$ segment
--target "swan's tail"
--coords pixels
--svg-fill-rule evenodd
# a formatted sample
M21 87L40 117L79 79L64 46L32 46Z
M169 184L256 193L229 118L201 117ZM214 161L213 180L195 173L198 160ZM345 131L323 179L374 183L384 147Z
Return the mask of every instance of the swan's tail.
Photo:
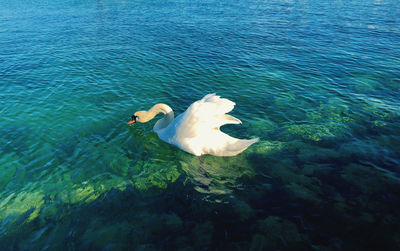
M229 145L224 151L222 156L233 156L238 154L242 152L248 148L250 146L255 143L259 141L259 138L256 138L247 140L240 139L236 141L236 142Z

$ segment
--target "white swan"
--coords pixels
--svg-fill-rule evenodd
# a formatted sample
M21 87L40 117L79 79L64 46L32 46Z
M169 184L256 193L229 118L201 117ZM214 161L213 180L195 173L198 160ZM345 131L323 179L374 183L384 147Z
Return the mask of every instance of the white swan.
M224 133L219 130L220 126L227 124L241 124L240 120L227 114L234 108L235 103L227 99L218 97L214 94L208 94L200 100L191 104L185 112L174 118L173 110L167 104L157 104L147 111L139 111L134 114L129 124L137 122L145 123L154 118L157 114L161 113L165 114L163 118L157 121L153 129L158 135L160 139L170 144L174 145L187 152L199 156L205 154L209 154L217 156L233 156L240 153L259 140L258 138L246 140L234 138Z

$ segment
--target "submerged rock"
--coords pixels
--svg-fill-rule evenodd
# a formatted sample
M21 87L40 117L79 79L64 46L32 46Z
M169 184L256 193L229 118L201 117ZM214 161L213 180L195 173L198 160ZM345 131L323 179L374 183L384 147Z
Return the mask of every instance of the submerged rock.
M242 200L236 200L234 205L233 205L235 212L239 214L239 217L241 221L245 221L255 216L255 213L251 206L249 204Z
M18 169L23 169L22 165L19 161L19 157L15 154L13 153L9 153L5 154L1 152L0 153L0 168L1 166L0 175L0 191L4 190L4 189L7 185L14 177Z
M254 248L262 246L268 249L277 249L293 247L297 244L304 241L306 239L299 232L296 225L292 222L279 217L274 216L270 216L258 222L258 229L262 235L253 236L252 245Z
M287 130L292 134L303 138L303 139L315 141L321 141L322 139L335 137L341 134L342 132L342 128L332 125L320 124L322 125L316 124L300 124L296 125L293 125L289 126Z
M195 186L195 188L198 192L216 195L222 195L231 193L235 189L241 187L239 180L242 177L253 177L255 173L244 154L233 157L224 158L206 155L200 158L186 154L187 155L181 157L179 161L181 168L187 175L188 180L192 182Z
M266 237L260 234L257 234L253 236L251 241L250 248L251 251L260 251L265 250L268 246L268 242Z
M209 247L212 241L212 238L214 230L214 226L213 226L212 222L208 221L206 222L197 224L194 228L192 232L193 237L195 245L197 249L201 249L205 247Z
M139 190L144 191L153 188L166 189L169 183L175 182L181 174L178 168L178 166L173 163L155 160L154 159L146 162L138 161L133 169L134 169L133 183L135 187Z
M266 155L276 153L285 149L287 146L284 142L276 141L259 141L246 151L248 153L264 154Z
M0 202L0 206L3 210L0 211L0 221L8 217L19 217L25 215L28 222L38 217L41 207L44 203L44 196L43 191L38 190L33 188L35 186L29 185L26 190L18 193L13 193Z
M180 217L174 213L172 214L166 215L165 224L167 229L171 231L176 231L180 230L183 224L183 222Z

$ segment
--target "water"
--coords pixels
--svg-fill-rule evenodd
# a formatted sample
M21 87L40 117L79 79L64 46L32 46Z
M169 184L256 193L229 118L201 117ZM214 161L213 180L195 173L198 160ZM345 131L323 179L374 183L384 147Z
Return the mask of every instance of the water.
M400 13L397 1L212 1L8 1L0 0L0 249L140 249L317 250L396 250L400 248L399 214L400 198ZM213 92L237 103L231 114L243 121L243 125L228 125L222 129L231 135L242 138L260 137L261 141L238 156L227 158L209 156L195 157L163 142L152 131L153 122L127 127L126 123L135 111L149 108L156 103L168 103L178 115L193 102Z

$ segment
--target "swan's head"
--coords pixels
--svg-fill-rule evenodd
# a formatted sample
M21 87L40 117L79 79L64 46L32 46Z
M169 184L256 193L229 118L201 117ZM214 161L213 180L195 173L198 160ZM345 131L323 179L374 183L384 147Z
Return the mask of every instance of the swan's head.
M128 122L128 125L135 123L137 121L137 117L134 115L132 115L131 119L132 120Z
M132 124L138 122L144 123L149 121L151 119L148 115L148 112L146 111L137 111L139 112L135 112L133 116L132 114L131 121L128 122L128 124Z

